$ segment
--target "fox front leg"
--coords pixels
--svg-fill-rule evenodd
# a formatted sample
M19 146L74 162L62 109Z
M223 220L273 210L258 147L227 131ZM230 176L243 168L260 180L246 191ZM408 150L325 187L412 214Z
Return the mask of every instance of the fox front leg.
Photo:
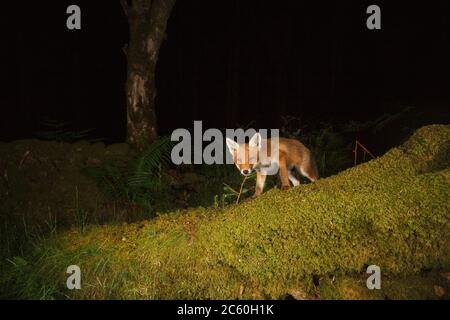
M260 195L263 191L266 178L266 175L263 174L259 171L257 171L256 184L255 192L254 197L256 197Z

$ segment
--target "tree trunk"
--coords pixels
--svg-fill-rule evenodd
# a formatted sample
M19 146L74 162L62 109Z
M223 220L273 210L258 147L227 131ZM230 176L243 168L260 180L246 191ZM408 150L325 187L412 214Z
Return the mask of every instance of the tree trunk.
M155 99L156 95L155 76L155 71L160 47L165 37L165 33L167 22L174 4L176 0L134 0L130 2L122 0L122 4L125 12L128 17L130 32L130 40L127 51L128 63L128 69L126 89L127 103L127 142L136 149L141 151L157 138L157 122L155 110Z

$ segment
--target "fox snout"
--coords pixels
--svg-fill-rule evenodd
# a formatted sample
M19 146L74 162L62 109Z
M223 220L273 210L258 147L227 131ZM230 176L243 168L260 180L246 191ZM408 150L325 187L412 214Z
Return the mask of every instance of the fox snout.
M227 138L226 141L229 150L233 158L233 160L240 173L246 177L252 174L254 170L257 170L256 166L258 161L258 152L259 152L257 143L255 141L255 137L259 139L259 134L252 138L249 143L245 144L237 144L234 140Z

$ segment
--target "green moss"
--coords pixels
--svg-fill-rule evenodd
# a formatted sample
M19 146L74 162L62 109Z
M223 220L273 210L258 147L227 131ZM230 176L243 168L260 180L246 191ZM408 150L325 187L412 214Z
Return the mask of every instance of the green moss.
M323 279L320 285L316 291L316 295L322 299L350 299L354 300L381 299L402 299L416 300L427 299L450 299L450 287L449 282L440 272L434 271L432 272L422 272L418 274L408 275L404 276L400 275L393 276L388 274L382 276L381 290L368 290L366 286L366 276L343 276Z
M450 228L450 173L448 152L450 126L435 125L421 128L403 145L374 160L345 171L335 176L284 192L274 189L251 201L227 207L223 210L198 208L183 212L162 215L156 219L140 223L91 227L83 234L72 231L38 244L35 251L27 260L32 266L27 277L33 288L58 288L53 297L89 298L193 298L214 299L303 297L308 298L346 298L369 299L435 298L434 285L446 287L448 280L438 282L435 276L423 276L424 270L434 270L430 275L450 268L449 234ZM71 264L79 264L83 273L83 289L75 292L64 289L66 267ZM365 285L365 268L372 264L380 266L383 274L383 291L369 291ZM30 290L20 290L20 280L24 275L12 269L8 272L9 287L23 297L31 297ZM52 265L52 272L42 271Z

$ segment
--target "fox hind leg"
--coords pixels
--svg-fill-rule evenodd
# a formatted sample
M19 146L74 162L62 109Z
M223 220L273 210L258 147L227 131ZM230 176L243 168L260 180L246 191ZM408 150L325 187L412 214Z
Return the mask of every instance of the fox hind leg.
M279 169L279 174L281 182L281 188L282 190L286 190L290 188L289 179L289 171L286 163L286 159L281 157L280 156Z
M300 181L295 177L291 169L290 171L289 169L288 173L288 177L291 182L293 185L295 187L300 185Z

